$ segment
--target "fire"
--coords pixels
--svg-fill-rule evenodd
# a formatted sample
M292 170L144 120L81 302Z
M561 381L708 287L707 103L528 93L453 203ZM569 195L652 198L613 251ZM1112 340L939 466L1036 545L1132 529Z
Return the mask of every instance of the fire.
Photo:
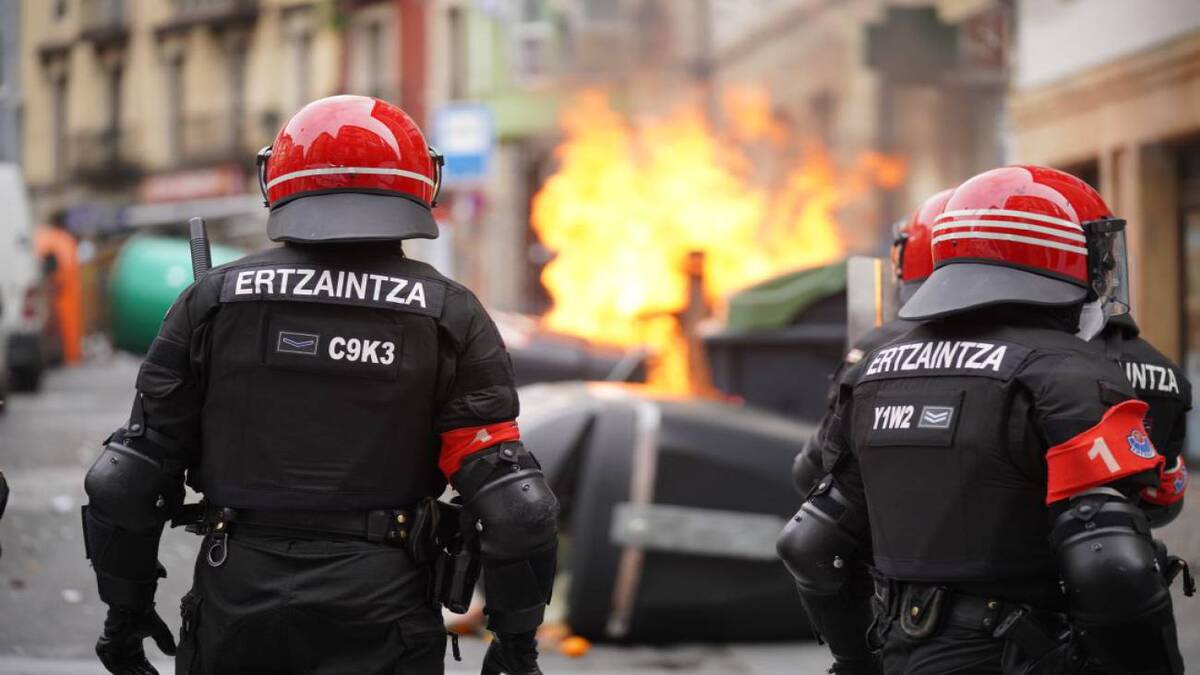
M670 392L704 392L707 386L689 365L688 341L695 327L687 308L695 278L688 267L702 266L703 302L716 308L729 293L779 273L832 262L845 254L835 213L841 207L877 186L892 187L904 178L903 163L875 152L863 155L849 168L840 168L821 145L797 139L771 112L769 96L758 89L735 90L725 101L728 134L717 134L698 105L682 106L667 115L632 122L611 108L605 95L596 91L583 94L563 114L564 141L557 149L559 167L533 199L532 224L543 245L555 254L541 276L554 304L543 320L546 327L601 342L647 349L654 354L649 375L651 385ZM772 181L771 168L785 166Z

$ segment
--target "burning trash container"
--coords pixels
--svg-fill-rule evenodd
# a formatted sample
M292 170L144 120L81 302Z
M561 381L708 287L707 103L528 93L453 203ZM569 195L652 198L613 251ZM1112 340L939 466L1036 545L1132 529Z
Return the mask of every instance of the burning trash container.
M727 325L722 331L705 335L703 339L714 386L724 394L740 398L750 405L814 423L822 416L825 410L829 377L841 362L846 346L846 262L781 275L740 291L730 298Z
M635 385L540 384L522 389L522 436L539 458L562 506L564 573L570 574L566 620L574 632L591 640L646 643L689 641L754 641L794 639L810 635L791 577L775 556L774 540L798 502L787 467L813 428L762 412L710 400L658 397Z
M534 317L510 312L492 311L491 315L498 328L510 354L517 386L543 382L582 381L644 382L646 378L646 355L642 350L620 348L591 342L582 338L545 329Z

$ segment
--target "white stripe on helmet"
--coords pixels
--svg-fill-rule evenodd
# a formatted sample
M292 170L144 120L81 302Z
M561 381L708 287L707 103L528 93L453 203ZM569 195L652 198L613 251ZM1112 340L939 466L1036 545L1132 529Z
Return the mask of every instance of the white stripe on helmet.
M940 235L933 238L931 245L935 245L943 241L961 239L974 239L997 240L1038 246L1071 252L1087 256L1087 248L1048 240L1009 234L987 232L969 231L967 232L958 232Z
M938 224L930 229L934 233L960 227L1010 229L1040 233L1079 242L1086 243L1086 238L1083 234L1070 232L1052 228L1004 220L961 220Z
M966 209L964 210L947 211L938 216L935 222L939 224L945 220L961 217L979 218L985 216L993 216L1013 218L1018 218L1055 225L1082 232L1082 227L1078 224L1068 220L1046 215L1007 209Z
M351 175L387 175L398 176L417 180L435 188L434 182L428 177L418 173L401 169L366 167L324 167L296 171L281 175L268 182L267 186L268 190L280 183L295 179L313 176L346 174Z

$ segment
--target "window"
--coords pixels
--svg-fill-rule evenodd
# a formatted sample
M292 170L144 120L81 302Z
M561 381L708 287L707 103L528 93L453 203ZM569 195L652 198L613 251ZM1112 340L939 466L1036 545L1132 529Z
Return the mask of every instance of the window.
M243 135L246 114L245 93L247 46L239 42L230 47L228 55L228 70L227 79L229 86L227 120L229 151L234 152L240 149L244 140Z
M170 156L180 158L184 150L183 138L184 134L184 81L184 61L182 56L175 56L168 61L167 72L167 103L168 147Z
M822 92L810 97L810 107L818 136L825 147L832 147L834 141L836 100L833 94L829 92Z
M528 21L518 24L513 36L514 68L519 78L536 78L547 74L549 67L548 61L551 57L549 42L552 28L550 22L541 19Z
M108 73L107 90L107 117L104 142L104 151L110 162L115 162L118 158L120 148L121 128L121 87L123 79L123 65L118 63L112 66Z
M384 75L387 71L387 64L382 21L371 21L365 27L365 40L367 57L364 65L367 76L367 94L374 97L382 97L385 84Z
M542 0L524 0L522 6L521 19L525 22L530 22L542 20Z
M461 100L467 97L468 63L468 44L467 27L462 7L454 6L449 9L447 14L449 38L448 42L449 50L448 58L449 72L449 96L451 100Z
M309 101L309 83L312 76L312 33L305 31L297 35L294 40L295 88L295 98L292 108L297 110Z
M1075 176L1087 183L1096 190L1100 190L1100 173L1098 160L1095 159L1068 166L1061 167L1062 170Z
M65 174L67 142L66 138L67 126L67 79L65 75L53 80L52 87L53 163L53 172L56 177L61 177Z
M618 0L585 0L586 18L591 21L606 22L615 21L618 17Z

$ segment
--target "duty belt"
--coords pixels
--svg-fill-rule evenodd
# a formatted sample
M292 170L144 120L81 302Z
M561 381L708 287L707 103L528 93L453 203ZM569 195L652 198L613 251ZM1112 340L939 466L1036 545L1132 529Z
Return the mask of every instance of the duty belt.
M182 506L171 521L172 526L184 526L188 531L208 537L206 558L211 566L218 567L223 564L228 553L227 540L229 533L235 528L248 530L254 533L279 536L325 538L346 538L403 546L409 536L409 528L414 519L415 509L381 509L366 511L310 511L254 509L234 509L201 503Z
M309 511L254 509L237 509L217 507L202 503L184 506L172 521L173 526L185 525L189 531L202 534L229 529L233 525L252 528L257 532L282 534L286 536L304 535L346 537L380 543L403 543L409 535L408 525L413 519L414 509L382 509L366 511Z
M905 634L914 639L923 639L935 636L946 624L1013 641L1026 653L1036 656L1048 653L1060 644L1061 636L1051 634L1054 626L1065 623L1059 614L1035 609L1027 605L1009 602L1001 599L970 595L939 586L876 579L876 624L873 628L875 646L882 646L882 636L875 632L880 628L884 633L895 618Z

